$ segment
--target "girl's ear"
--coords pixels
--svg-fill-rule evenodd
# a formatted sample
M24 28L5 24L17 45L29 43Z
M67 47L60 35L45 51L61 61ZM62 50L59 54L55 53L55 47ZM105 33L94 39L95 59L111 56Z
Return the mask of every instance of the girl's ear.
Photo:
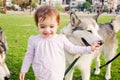
M36 26L37 26L38 29L39 27L39 23L38 22Z

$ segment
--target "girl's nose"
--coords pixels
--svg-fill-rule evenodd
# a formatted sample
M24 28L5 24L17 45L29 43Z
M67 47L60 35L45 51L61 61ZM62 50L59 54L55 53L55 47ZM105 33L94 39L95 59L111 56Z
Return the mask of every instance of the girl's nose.
M48 32L50 31L50 28L46 27L48 28L45 28L45 31Z

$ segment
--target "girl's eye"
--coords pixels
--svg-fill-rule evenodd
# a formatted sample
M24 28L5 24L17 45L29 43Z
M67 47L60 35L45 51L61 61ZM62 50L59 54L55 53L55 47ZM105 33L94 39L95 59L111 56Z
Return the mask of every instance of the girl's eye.
M50 26L50 28L54 28L54 26Z
M40 28L45 28L45 26L40 26Z

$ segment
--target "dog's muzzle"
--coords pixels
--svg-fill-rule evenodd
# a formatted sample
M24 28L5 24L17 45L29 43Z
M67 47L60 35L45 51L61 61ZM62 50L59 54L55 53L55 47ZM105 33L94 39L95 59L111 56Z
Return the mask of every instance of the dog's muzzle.
M81 38L81 39L85 45L86 46L92 46L83 38ZM97 41L100 43L97 44L102 45L103 43L103 41L101 40Z
M8 76L10 75L6 76L5 75L4 80L10 80L10 76Z
M98 41L99 43L97 44L102 45L103 43L103 41L102 40Z
M81 39L85 46L90 46L90 44L83 38L81 38Z

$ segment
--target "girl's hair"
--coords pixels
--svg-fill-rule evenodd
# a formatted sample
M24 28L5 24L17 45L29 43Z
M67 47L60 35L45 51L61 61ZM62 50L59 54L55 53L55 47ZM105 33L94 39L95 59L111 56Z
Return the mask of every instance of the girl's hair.
M59 12L57 9L52 6L48 5L43 5L45 6L40 6L36 11L34 15L35 22L38 27L39 18L42 22L43 21L47 19L47 17L49 17L56 16L56 20L59 26L60 21L60 17Z

